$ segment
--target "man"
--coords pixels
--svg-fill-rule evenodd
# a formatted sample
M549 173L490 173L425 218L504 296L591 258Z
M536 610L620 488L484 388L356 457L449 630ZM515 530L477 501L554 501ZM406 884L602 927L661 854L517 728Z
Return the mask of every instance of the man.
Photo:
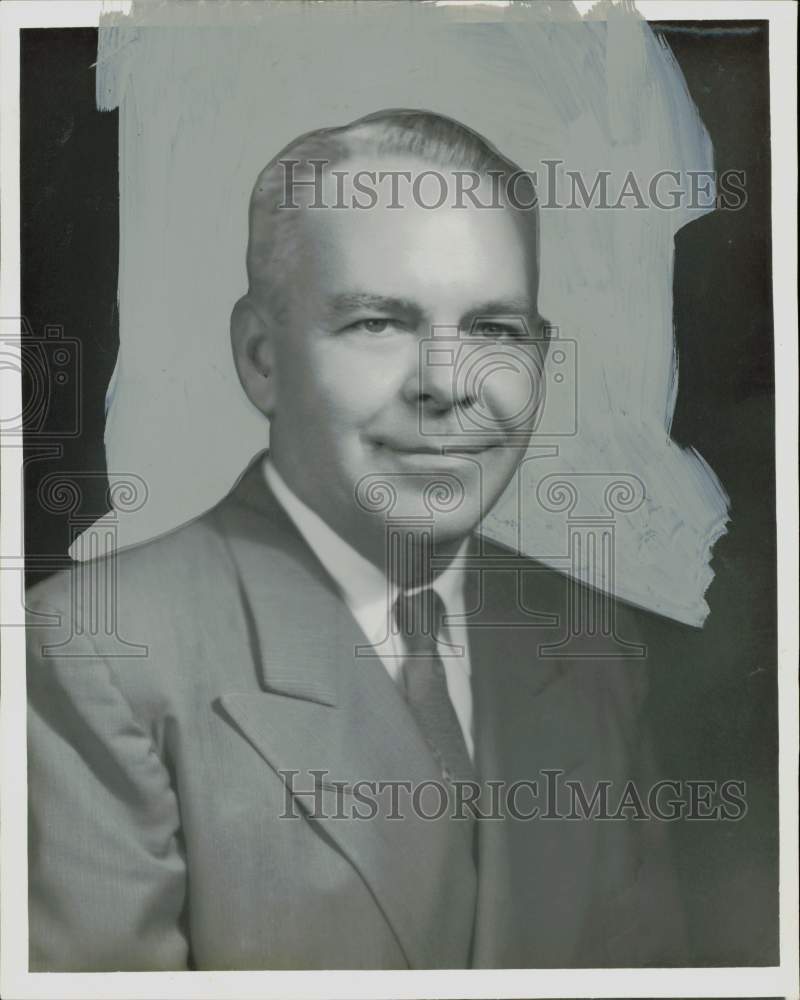
M644 674L635 613L614 604L617 657L587 634L566 648L570 602L589 594L538 564L476 539L474 529L510 483L539 414L543 323L537 309L538 229L530 181L483 139L450 119L424 112L388 111L299 138L263 170L252 194L247 262L250 289L234 308L231 327L235 366L248 397L269 421L270 445L217 507L189 525L115 558L117 629L148 648L147 658L105 658L85 630L76 656L75 621L97 612L96 636L109 628L102 609L76 605L68 574L52 577L30 595L34 611L57 616L64 628L29 628L30 966L39 970L511 967L681 964L681 927L657 822L580 819L563 778L591 794L598 782L623 783L646 774L648 751L639 723Z

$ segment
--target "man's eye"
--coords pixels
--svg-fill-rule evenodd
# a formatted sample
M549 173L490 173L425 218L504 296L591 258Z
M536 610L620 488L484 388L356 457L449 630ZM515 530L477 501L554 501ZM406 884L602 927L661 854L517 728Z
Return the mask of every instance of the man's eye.
M478 336L493 337L522 337L525 335L524 324L511 321L490 321L489 320L476 322L472 327L470 332L474 335Z
M348 329L358 331L364 331L371 334L380 334L386 332L389 327L395 325L392 320L385 318L372 318L360 320L350 325Z

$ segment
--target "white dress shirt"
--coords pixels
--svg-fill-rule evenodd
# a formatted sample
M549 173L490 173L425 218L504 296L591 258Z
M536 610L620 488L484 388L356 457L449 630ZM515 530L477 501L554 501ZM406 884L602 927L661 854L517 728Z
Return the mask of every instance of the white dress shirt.
M380 569L360 554L293 493L267 456L264 461L263 470L267 484L318 559L335 583L350 611L395 683L402 684L402 667L405 649L402 638L390 627L394 604L400 588L388 579ZM450 564L435 580L432 585L444 603L445 615L438 645L446 676L448 692L461 727L469 754L474 758L473 716L468 641L464 623L464 569ZM466 539L458 553L463 555L468 543Z

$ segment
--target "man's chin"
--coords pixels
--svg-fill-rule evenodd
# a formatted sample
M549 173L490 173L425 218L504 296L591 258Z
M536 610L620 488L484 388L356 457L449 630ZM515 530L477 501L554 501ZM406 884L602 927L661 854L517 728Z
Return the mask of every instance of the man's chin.
M452 509L446 509L443 502L438 509L433 509L429 498L426 503L397 505L404 513L373 519L373 528L382 529L385 536L401 536L413 545L424 542L428 546L454 548L473 532L482 519L480 504L473 500L463 500ZM439 501L451 498L440 493Z
M446 567L472 533L479 522L475 517L455 516L451 514L425 519L390 519L377 526L384 533L380 543L383 568L387 575L404 587L419 586L428 582Z

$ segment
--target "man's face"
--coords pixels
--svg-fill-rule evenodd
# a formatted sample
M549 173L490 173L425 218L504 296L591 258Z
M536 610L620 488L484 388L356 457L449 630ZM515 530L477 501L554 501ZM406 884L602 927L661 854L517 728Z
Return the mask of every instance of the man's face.
M526 339L535 313L526 247L511 209L467 207L424 209L406 196L402 208L377 207L302 210L299 252L294 260L284 324L274 335L274 406L271 414L270 449L274 464L299 497L361 551L376 550L384 535L385 517L433 517L435 542L453 544L471 531L499 498L524 453L535 415L541 358ZM378 169L421 171L430 167L415 160L380 161ZM352 160L338 168L352 172L376 168L376 163ZM393 494L398 498L386 510L377 500ZM337 197L331 183L326 202L332 205ZM478 191L482 204L491 200L489 191Z

